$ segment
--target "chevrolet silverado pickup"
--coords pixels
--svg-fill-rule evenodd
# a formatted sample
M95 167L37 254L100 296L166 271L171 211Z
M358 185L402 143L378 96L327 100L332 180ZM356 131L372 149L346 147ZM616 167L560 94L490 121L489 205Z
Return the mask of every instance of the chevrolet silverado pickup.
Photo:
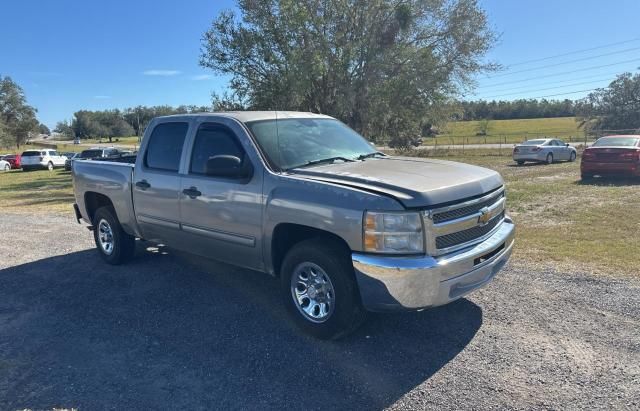
M155 118L146 129L138 154L128 162L75 160L73 170L76 218L90 225L99 254L108 264L122 264L135 255L136 238L266 273L278 277L283 300L292 318L303 330L319 338L337 338L355 329L369 312L416 310L447 304L489 283L509 259L514 242L514 224L505 212L505 188L500 174L486 168L440 160L389 156L377 151L367 140L341 122L328 116L310 113L272 112L229 112L170 116Z

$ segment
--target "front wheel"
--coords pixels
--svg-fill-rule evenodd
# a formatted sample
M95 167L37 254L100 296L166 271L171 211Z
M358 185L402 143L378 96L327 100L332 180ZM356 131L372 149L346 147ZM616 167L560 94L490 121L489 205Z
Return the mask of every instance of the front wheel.
M132 258L135 252L135 238L124 231L117 218L115 211L112 207L101 207L95 213L93 221L93 230L96 247L102 258L108 263L114 265L122 264Z
M523 162L525 161L519 160L517 161L517 165L521 166L522 165L526 162Z
M576 154L575 152L571 152L569 161L572 162L574 162L576 159Z
M9 164L6 164L4 167L4 171L6 172L10 171L11 167Z
M550 153L546 156L546 163L548 164L552 164L554 160L553 155L554 154Z
M314 239L304 241L294 246L288 253L283 262L281 272L281 294L288 312L296 324L306 332L320 339L337 339L346 335L355 330L366 319L366 314L361 304L353 268L348 251L338 244L328 239Z

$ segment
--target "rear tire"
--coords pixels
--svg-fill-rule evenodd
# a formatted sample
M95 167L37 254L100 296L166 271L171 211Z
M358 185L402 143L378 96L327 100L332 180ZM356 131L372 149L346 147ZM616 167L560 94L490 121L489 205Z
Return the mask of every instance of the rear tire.
M525 162L520 160L518 162L517 160L517 165L522 166Z
M553 159L553 155L554 154L550 153L548 155L547 153L546 160L546 164L553 164L554 158Z
M594 176L595 175L583 173L581 175L581 180L584 182L589 182L593 180Z
M47 165L47 169L50 171L53 171L54 170L54 166L52 162L49 162Z
M287 254L283 262L280 274L282 299L290 316L299 328L319 339L338 339L356 330L366 320L366 313L362 306L349 253L342 245L330 239L318 238L297 243Z
M95 213L93 220L94 231L93 231L96 247L101 257L108 263L113 265L117 265L125 263L133 257L135 253L135 238L124 231L118 220L114 209L109 206L105 206L98 209Z

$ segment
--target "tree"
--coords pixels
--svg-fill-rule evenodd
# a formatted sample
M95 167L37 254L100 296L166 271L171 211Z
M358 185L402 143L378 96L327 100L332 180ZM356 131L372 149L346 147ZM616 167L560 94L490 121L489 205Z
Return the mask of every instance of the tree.
M39 133L42 134L49 136L51 135L51 131L50 130L45 124L41 123L39 125Z
M477 125L477 129L476 136L485 136L487 135L489 130L490 120L485 118L480 120Z
M480 61L496 39L488 24L486 15L473 0L239 0L240 18L232 11L222 12L203 36L200 65L231 77L229 85L235 99L233 105L256 109L287 109L327 113L341 119L367 137L392 136L402 144L418 137L424 124L436 124L443 120L439 108L473 84L471 76L496 67ZM221 108L229 104L229 100L214 96L214 103Z
M588 133L596 133L601 130L621 130L625 132L636 132L640 127L640 74L625 73L620 75L606 88L597 89L578 103L578 121L582 123Z
M57 123L54 132L62 134L66 139L74 139L76 136L74 130L70 124L65 120Z
M36 109L27 104L24 92L20 86L9 77L4 77L0 76L0 121L3 125L5 137L4 138L5 143L9 141L11 145L18 147L26 142L30 134L38 131L39 122L36 118Z

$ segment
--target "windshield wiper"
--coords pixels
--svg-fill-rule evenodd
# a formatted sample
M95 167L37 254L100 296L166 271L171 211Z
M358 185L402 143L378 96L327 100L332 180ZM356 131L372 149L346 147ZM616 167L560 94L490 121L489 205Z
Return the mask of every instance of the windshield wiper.
M336 161L336 160L340 160L346 162L352 162L357 161L353 159L341 156L335 156L337 157L333 157L322 159L308 161L307 163L293 167L290 167L289 170L292 169L303 167L325 163L332 163Z
M367 158L375 157L377 155L386 156L384 153L377 151L374 152L365 154L358 155L357 160L363 160Z

